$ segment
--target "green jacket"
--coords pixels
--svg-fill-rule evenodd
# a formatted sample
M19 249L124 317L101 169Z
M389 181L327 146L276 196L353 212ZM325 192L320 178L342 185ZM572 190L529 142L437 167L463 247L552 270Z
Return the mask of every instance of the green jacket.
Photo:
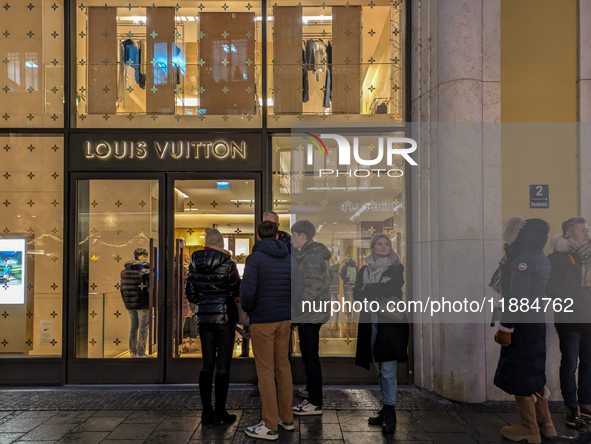
M327 310L324 310L324 301L330 301L330 280L327 261L331 258L331 254L327 247L320 243L308 240L295 256L303 280L304 290L302 298L292 298L292 323L311 323L322 324L327 322L330 317L330 305L327 305ZM310 302L310 305L306 304L304 310L302 302ZM308 307L312 307L311 311Z

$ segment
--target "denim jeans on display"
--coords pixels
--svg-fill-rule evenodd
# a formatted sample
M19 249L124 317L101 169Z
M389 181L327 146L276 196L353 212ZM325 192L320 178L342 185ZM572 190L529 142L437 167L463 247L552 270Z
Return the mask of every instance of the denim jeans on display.
M231 323L229 324L200 324L199 326L202 349L203 362L202 371L213 373L217 366L217 373L229 373L235 340L235 324Z
M591 331L575 331L564 329L559 329L558 331L561 355L560 374L560 381L562 394L565 404L570 407L580 405L578 404L587 405L591 404ZM577 363L579 368L578 379L578 391L576 375Z
M304 365L307 379L306 387L309 395L308 400L313 405L322 407L322 372L319 354L319 331L322 325L320 324L313 324L306 323L302 324L298 324L298 330L299 336L301 357Z
M130 320L129 349L132 357L139 356L146 356L146 347L148 336L150 318L148 309L144 309L142 310L128 310Z
M374 361L374 365L376 369L384 403L386 405L394 405L395 403L397 392L397 361L377 362ZM373 351L377 337L378 329L378 322L372 322L372 329L371 340L372 354L373 356Z

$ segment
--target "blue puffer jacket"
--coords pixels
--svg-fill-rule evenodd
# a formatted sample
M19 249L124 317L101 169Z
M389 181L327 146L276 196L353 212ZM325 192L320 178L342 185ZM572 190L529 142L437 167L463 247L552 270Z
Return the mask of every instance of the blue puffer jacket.
M514 243L506 248L516 249L518 256L511 261L511 277L503 291L505 302L505 311L501 319L501 326L513 330L510 345L501 347L501 352L494 380L495 385L509 394L520 396L528 396L543 389L546 383L545 367L546 357L546 327L542 301L550 273L550 263L542 251L548 239L549 224L541 219L529 219L519 233ZM510 313L509 304L512 298L518 299L519 307L523 298L528 299L530 307L537 298L541 309Z
M247 258L240 291L240 298L242 309L249 314L251 323L268 323L284 321L291 319L291 302L292 290L295 297L301 298L303 287L297 263L288 253L286 245L281 241L274 239L263 239L254 245L252 254Z

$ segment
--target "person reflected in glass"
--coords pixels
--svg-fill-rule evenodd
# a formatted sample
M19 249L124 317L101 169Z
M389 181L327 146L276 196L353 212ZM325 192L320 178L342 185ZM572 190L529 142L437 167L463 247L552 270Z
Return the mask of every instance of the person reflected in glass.
M148 251L143 248L137 248L134 252L134 259L125 263L124 269L121 273L121 285L120 290L123 301L130 318L129 349L132 358L138 358L149 357L146 354L146 347L148 335L150 318L149 309L149 281L150 265L148 262Z
M238 320L238 311L235 299L239 297L241 279L236 265L228 251L224 249L223 237L217 229L206 228L205 249L193 253L185 288L185 293L188 301L196 304L196 321L199 327L203 358L203 364L199 377L199 389L203 407L202 416L202 425L208 425L230 423L236 420L236 415L230 414L225 410L230 378L230 369L235 337L235 325ZM212 388L216 366L215 383L215 412L212 406Z
M355 364L369 370L372 361L376 369L383 400L383 407L377 416L368 418L369 424L382 426L382 432L390 434L395 432L396 426L395 402L397 393L397 363L408 361L408 352L409 326L405 315L396 320L381 312L361 312L358 327L358 335ZM365 258L365 265L358 271L352 295L356 301L378 301L381 307L392 301L402 300L402 289L404 282L404 267L400 262L400 258L393 249L390 238L384 234L375 234L370 241L371 254Z
M193 315L189 302L187 299L185 291L185 286L189 271L188 271L191 260L188 254L184 252L183 257L183 266L182 270L183 280L182 314L182 330L183 334L182 343L182 353L187 353L190 351L189 344L189 335L184 333L185 329L185 325L187 322Z

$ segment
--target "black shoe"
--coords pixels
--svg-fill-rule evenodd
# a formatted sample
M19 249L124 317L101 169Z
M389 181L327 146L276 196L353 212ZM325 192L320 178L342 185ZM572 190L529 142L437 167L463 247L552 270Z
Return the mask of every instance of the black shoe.
M382 433L387 434L391 434L395 433L396 427L396 413L394 405L384 405L384 425L382 429Z
M220 412L216 410L215 415L215 421L217 425L223 424L227 424L235 422L237 418L235 414L229 414L224 408L224 410Z
M208 409L204 409L202 413L201 420L203 426L209 426L214 425L216 424L216 420L214 412L212 408L211 407Z
M578 422L581 420L580 415L579 406L573 406L571 407L567 407L566 422L567 425L572 427L576 427Z
M368 418L368 423L369 425L373 425L382 426L384 422L384 408L382 407L383 408L379 411L377 416Z
M256 397L259 397L260 395L260 391L258 387L255 387L252 391L251 389L250 396Z
M591 419L591 405L580 405L579 408L579 412L581 420L586 421L590 421Z

